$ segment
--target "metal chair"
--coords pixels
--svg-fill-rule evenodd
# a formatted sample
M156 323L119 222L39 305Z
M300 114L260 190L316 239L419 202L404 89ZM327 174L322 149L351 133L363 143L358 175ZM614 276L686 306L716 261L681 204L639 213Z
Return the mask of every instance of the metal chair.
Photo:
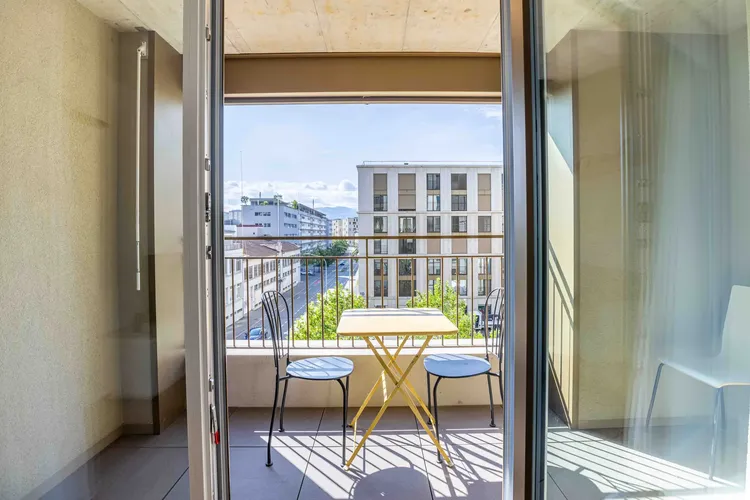
M501 405L504 398L502 371L502 364L504 325L504 292L502 288L498 288L490 292L485 301L484 318L485 345L486 351L484 358L465 354L437 354L427 356L424 361L427 380L428 406L432 411L434 419L433 424L435 435L439 442L437 390L440 381L446 378L450 379L469 378L486 374L488 386L490 403L490 427L495 427L494 405L491 382L491 377L498 377L501 399ZM499 361L499 368L497 372L493 372L490 360L490 355L496 356ZM430 396L431 384L431 374L437 377ZM438 452L438 462L443 460Z
M722 333L722 349L718 355L711 358L686 355L663 357L659 360L646 420L646 427L650 425L654 404L663 367L666 365L679 372L716 389L713 413L713 430L709 471L709 480L714 478L717 446L717 435L719 431L719 411L721 415L721 426L723 431L726 424L726 417L724 401L724 389L731 386L750 386L750 302L750 287L746 286L734 285L731 290L730 297Z
M289 355L290 340L288 335L283 335L282 313L279 302L283 302L286 313L286 327L290 326L290 312L287 301L282 294L275 291L268 291L263 294L262 301L263 310L266 317L271 335L276 373L274 398L267 449L267 461L266 466L272 466L271 453L271 444L280 382L284 380L284 389L281 404L279 428L279 432L284 432L284 414L287 391L288 381L293 378L316 381L337 381L343 392L342 447L342 463L345 462L349 377L353 370L353 364L351 360L339 357L323 357L309 358L290 362ZM283 369L280 365L280 358L286 358L286 363Z

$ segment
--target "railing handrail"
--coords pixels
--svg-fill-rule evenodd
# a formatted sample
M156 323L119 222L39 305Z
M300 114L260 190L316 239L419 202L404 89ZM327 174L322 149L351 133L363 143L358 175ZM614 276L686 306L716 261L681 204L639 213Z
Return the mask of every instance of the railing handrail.
M481 239L504 238L504 234L483 233L471 234L465 233L433 234L419 235L411 233L402 235L387 235L387 234L367 236L294 236L224 236L225 241L322 241L375 240L423 239Z

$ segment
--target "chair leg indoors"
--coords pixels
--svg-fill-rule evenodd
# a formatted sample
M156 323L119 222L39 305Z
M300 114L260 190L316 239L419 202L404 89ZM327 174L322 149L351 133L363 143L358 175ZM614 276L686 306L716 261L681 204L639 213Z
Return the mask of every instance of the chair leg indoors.
M490 417L491 415L490 426L492 428L496 427L495 421L494 406L494 402L491 381L491 376L489 373L486 375L487 379L489 396L490 406Z
M285 405L287 393L287 388L289 379L284 380L284 388L282 398L280 413L280 419L279 432L284 432L284 419Z
M346 440L347 424L346 420L347 416L347 390L345 385L340 379L336 379L342 390L342 402L343 406L342 413L342 467L346 462Z
M650 426L650 423L652 415L653 408L657 392L661 374L664 364L660 363L658 367L653 388L646 420L646 427Z
M279 380L277 376L275 386L274 399L271 418L267 448L267 461L266 466L269 467L273 465L271 458L271 448L272 434L274 426L275 417L275 413L278 400L279 384Z
M717 436L719 428L719 421L720 423L719 412L723 395L723 390L721 387L716 393L713 416L713 430L711 446L711 451L709 473L709 480L713 479L715 471L717 444Z
M432 402L433 402L434 430L434 434L439 444L440 441L439 433L438 412L438 408L437 391L439 383L442 379L441 377L438 377L433 387ZM442 457L440 453L437 453L438 459L438 463L442 463Z

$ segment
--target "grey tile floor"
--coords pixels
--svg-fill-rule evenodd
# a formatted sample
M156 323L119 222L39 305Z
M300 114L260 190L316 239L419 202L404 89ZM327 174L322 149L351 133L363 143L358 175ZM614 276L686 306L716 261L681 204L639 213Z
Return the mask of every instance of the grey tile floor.
M341 408L288 409L285 418L285 433L274 432L272 445L273 467L264 466L270 410L242 408L230 410L229 426L231 491L233 499L311 500L346 499L368 500L501 499L503 434L500 417L496 428L489 428L489 411L487 407L445 407L440 410L441 440L454 462L453 469L437 462L435 448L408 408L390 408L349 470L341 468ZM560 425L551 414L548 441L548 500L581 500L609 498L705 498L736 498L738 486L722 479L709 480L701 464L676 463L654 450L648 454L636 451L624 445L622 431L575 432ZM187 500L189 495L186 422L184 416L159 436L123 437L75 472L45 497L49 499L102 499ZM377 411L373 409L365 412L357 428L360 437ZM705 456L705 437L701 437L692 456ZM347 444L350 453L354 446L350 429ZM696 430L685 430L692 436Z

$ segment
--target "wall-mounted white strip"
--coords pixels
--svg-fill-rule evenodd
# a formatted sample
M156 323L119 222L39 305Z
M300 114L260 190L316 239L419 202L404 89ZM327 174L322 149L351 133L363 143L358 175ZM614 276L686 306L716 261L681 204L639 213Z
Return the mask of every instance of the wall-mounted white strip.
M141 291L141 262L140 239L140 167L141 145L141 91L142 69L142 61L148 57L147 43L145 41L137 48L136 91L136 115L135 138L135 231L136 253L136 290Z

